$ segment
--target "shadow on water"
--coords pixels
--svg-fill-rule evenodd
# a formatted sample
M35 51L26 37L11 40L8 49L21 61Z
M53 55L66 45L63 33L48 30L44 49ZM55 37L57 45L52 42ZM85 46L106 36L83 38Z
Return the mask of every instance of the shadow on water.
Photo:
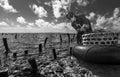
M25 38L19 38L17 37L21 37L23 35L21 34L15 38L17 38L17 39L18 40L13 40L12 38L13 42L11 42L11 39L8 39L10 49L12 50L10 51L17 51L18 55L22 54L23 51L29 49L30 49L32 50L28 52L30 53L30 52L34 53L38 52L38 45L41 43L45 44L44 43L45 38L48 39L44 36L46 35L35 35L39 38L32 38L34 39L30 38L33 36L29 34L27 35L26 33L26 36L24 35ZM88 69L93 72L93 74L97 75L101 77L119 77L120 75L120 65L108 65L94 64L88 63L82 60L77 61L79 62L80 66L85 68ZM66 40L69 38L70 38L69 34L67 39L67 37L66 36L68 35L63 35L64 36L58 36L57 39L61 41L60 42L63 42L61 43L60 44L60 45L62 44L63 47L67 47L68 44L66 44ZM3 44L2 46L2 42L1 45L0 50L3 51L4 49ZM73 38L75 38L75 35L72 35L74 36L70 36ZM63 50L60 52L65 53ZM36 77L40 77L42 76L33 76ZM35 69L33 65L34 70L38 69L37 68ZM75 40L73 39L72 39L73 41ZM35 46L36 44L37 46L37 47ZM17 41L19 42L14 42ZM33 64L35 64L34 62ZM32 74L34 75L34 73ZM63 55L62 56L63 58Z
M101 64L95 64L86 62L82 60L77 61L79 62L80 66L88 69L94 73L92 74L94 74L101 77L119 77L120 75L120 65L115 65Z

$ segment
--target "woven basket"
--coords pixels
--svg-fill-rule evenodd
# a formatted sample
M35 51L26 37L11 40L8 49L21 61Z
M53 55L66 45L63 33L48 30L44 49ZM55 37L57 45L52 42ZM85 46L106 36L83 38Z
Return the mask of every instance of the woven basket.
M118 43L118 33L109 33L105 32L103 33L91 33L82 35L82 44L85 45L114 45Z

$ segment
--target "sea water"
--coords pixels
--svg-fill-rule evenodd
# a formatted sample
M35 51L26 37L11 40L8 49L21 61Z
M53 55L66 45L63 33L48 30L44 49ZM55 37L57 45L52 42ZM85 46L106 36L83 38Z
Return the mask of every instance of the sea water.
M74 37L73 43L72 41L69 45L68 40L68 38L66 34L61 34L63 39L63 43L61 48L60 43L60 34L52 34L52 36L53 37L50 37L51 34L47 34L33 33L17 33L19 34L14 33L2 34L1 32L0 37L0 53L1 57L0 55L1 61L2 59L3 61L2 55L4 53L5 49L3 43L2 38L7 38L8 44L9 47L11 52L9 53L13 52L17 52L18 54L18 56L23 54L23 51L28 50L29 50L29 53L38 53L38 46L39 44L43 44L46 37L48 37L53 39L50 40L54 41L51 43L54 43L53 46L54 44L54 47L58 49L63 48L68 48L70 46L74 46L76 44L76 40ZM105 65L93 64L87 63L81 60L79 63L81 67L87 68L88 69L93 72L93 74L97 75L99 77L119 77L120 75L120 65ZM48 50L47 51L51 50L50 49L49 44L50 42L47 42L47 46ZM73 38L73 34L72 35L71 33L70 38ZM23 63L27 63L23 61L25 60L23 60L22 64ZM54 42L58 42L56 43ZM120 44L120 41L119 42ZM64 51L63 52L64 54ZM1 63L2 61L0 62ZM1 65L3 64L0 64Z

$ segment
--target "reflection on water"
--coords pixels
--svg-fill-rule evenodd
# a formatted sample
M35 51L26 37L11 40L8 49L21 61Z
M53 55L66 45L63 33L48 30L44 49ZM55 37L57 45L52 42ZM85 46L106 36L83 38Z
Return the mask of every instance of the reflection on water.
M79 62L81 66L86 68L93 72L93 74L97 75L101 77L119 77L120 75L120 65L105 65L97 64L93 64L87 63L81 60Z
M1 54L5 49L3 45L2 38L4 37L8 38L8 43L9 47L12 52L16 52L20 53L18 55L24 54L23 53L24 50L29 50L30 53L37 53L38 51L38 44L42 43L42 44L44 43L44 39L47 37L49 37L49 34L17 34L16 38L15 36L14 38L15 34L10 34L4 35L0 34L0 52L1 50L0 54L1 56ZM93 72L93 74L97 75L101 77L119 77L120 75L120 65L103 65L93 64L87 63L81 60L80 59L79 63L81 67L84 67L88 69ZM60 39L59 34L54 34L54 37L50 36L51 38L53 38L48 40L52 40L55 47L59 49L60 47ZM74 44L73 42L70 44L68 44L68 40L67 42L68 38L67 35L63 34L62 33L63 42L62 46L63 48L66 47L66 48L70 45L74 46L76 42L75 43L76 39L74 39ZM118 43L120 44L120 36L119 39ZM69 36L72 38L73 36L74 35ZM49 44L49 41L46 43Z

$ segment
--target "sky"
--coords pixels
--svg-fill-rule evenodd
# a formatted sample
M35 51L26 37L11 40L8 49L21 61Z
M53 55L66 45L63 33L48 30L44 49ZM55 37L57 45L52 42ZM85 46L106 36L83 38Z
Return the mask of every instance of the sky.
M96 29L104 29L108 31L114 31L119 32L120 30L120 0L0 0L0 32L62 32L75 33L76 31L71 27L71 23L69 22L66 23L65 20L66 19L65 16L68 12L69 10L74 12L76 13L80 13L85 14L86 18L88 18L91 22L93 30Z

